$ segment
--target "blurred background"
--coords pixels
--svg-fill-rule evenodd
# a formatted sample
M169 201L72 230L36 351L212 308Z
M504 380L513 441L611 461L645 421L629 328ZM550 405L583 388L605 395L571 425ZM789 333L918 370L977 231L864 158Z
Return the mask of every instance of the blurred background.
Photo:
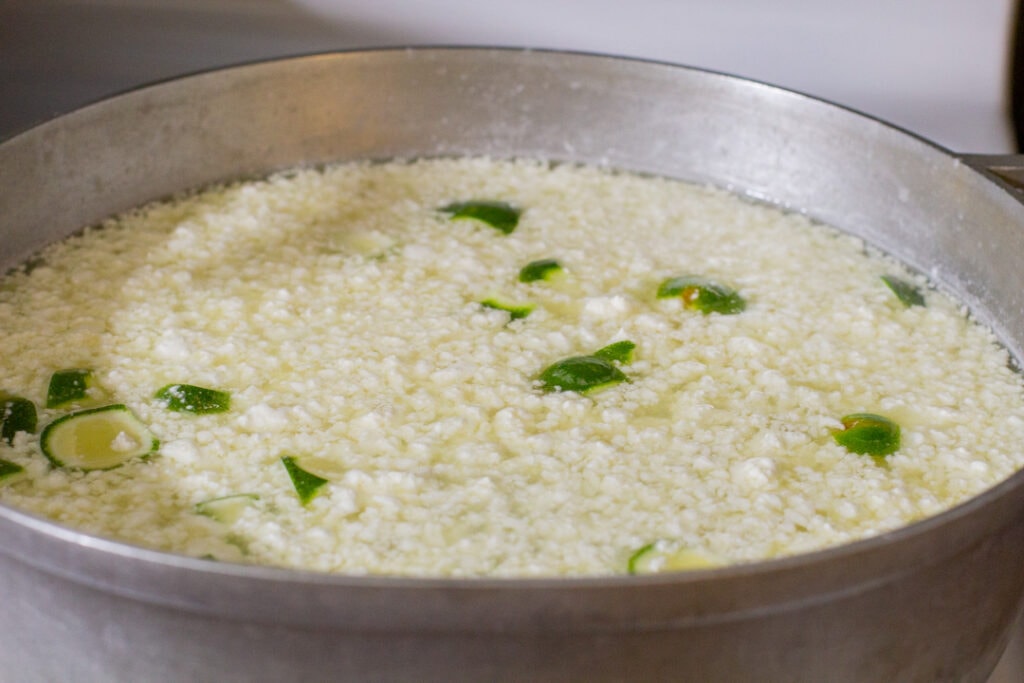
M762 80L841 103L898 125L956 151L993 153L1017 150L1012 91L1017 0L519 0L501 3L471 0L0 0L0 138L109 94L142 84L194 71L258 59L336 49L421 44L477 44L575 49L673 61Z

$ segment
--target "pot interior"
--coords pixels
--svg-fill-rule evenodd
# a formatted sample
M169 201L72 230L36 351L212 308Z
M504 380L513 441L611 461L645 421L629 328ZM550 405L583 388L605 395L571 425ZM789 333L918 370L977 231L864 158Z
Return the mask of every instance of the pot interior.
M4 236L0 265L11 268L44 245L111 215L146 202L226 180L263 176L277 169L352 160L474 155L533 158L592 164L710 184L803 213L862 238L919 271L960 300L1019 358L1024 340L1024 272L1015 265L1015 254L1024 253L1024 211L1010 192L947 151L873 119L809 97L743 79L670 65L591 55L495 49L421 49L326 54L256 64L212 72L141 89L92 105L0 143L0 231ZM1007 497L1023 485L1019 474L988 498ZM965 521L950 537L964 543L978 529ZM990 523L1001 524L1017 511L1007 503ZM775 564L782 572L810 560L790 558ZM823 561L840 562L846 550L822 553ZM890 541L877 539L860 544L870 553ZM35 523L56 538L83 540ZM134 555L159 564L168 560L142 552ZM733 570L738 577L760 570L750 567ZM85 544L110 552L109 546L91 541ZM900 531L897 540L924 532ZM7 515L24 526L22 515Z

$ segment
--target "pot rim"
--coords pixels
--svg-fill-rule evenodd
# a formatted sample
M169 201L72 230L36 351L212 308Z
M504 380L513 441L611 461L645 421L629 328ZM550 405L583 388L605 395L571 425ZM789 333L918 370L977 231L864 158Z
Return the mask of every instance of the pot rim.
M308 61L322 58L355 57L390 53L423 54L432 53L475 52L481 54L504 53L535 54L576 58L605 60L698 72L776 91L782 94L803 98L844 111L896 131L956 158L972 155L970 152L956 152L920 134L878 116L828 98L820 97L803 90L785 87L761 79L746 77L732 72L656 58L618 54L593 50L507 45L487 45L444 43L406 44L329 49L244 60L227 64L196 69L151 80L115 90L88 100L73 108L29 123L0 137L0 146L20 136L92 107L104 105L116 99L190 79L282 63ZM1024 155L1002 155L1003 157L1018 157L1024 164Z

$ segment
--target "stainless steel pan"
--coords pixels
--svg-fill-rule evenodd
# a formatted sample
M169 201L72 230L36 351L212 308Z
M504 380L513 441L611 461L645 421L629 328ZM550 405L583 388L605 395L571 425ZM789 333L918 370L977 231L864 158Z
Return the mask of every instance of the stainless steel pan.
M983 681L998 659L1024 593L1024 473L993 490L945 514L880 537L815 554L737 567L664 576L544 580L422 580L334 576L215 563L153 552L76 532L0 506L0 679L11 681L556 681ZM858 235L919 269L969 305L1019 359L1024 345L1024 209L1015 194L977 162L1015 173L1017 159L965 159L863 115L768 85L670 65L579 54L487 49L412 49L329 54L251 65L198 75L134 91L56 119L0 144L0 265L13 265L43 245L114 213L182 190L295 165L351 159L461 155L521 156L586 162L710 183L798 210Z

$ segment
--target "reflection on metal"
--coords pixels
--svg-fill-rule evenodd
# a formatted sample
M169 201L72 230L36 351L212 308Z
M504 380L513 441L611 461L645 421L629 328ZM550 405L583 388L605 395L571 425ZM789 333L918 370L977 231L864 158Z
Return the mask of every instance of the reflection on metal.
M1024 680L1024 620L1018 620L1017 626L1013 631L1007 648L1002 658L986 683L1019 683Z

